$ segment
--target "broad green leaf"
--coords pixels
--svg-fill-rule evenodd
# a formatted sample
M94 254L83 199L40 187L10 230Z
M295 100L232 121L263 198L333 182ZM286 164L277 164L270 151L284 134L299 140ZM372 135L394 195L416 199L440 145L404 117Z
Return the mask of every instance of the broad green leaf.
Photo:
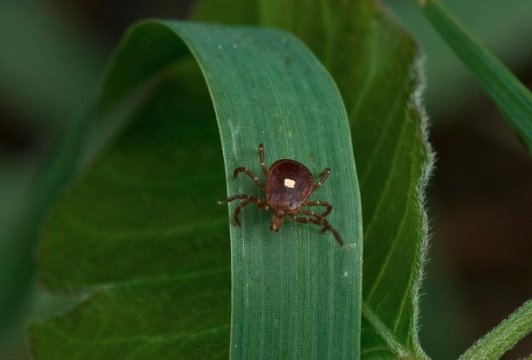
M32 183L33 172L28 169L19 169L14 166L0 166L0 264L8 264L0 274L0 355L1 355L4 336L9 336L13 326L19 318L23 307L26 303L26 298L33 273L33 268L30 254L34 244L33 237L21 231L26 225L29 212L28 199ZM0 162L5 159L0 155Z
M152 20L135 26L125 37L110 66L95 111L87 149L79 161L85 166L76 184L59 201L47 223L39 253L42 279L55 291L83 294L84 299L73 311L35 325L31 331L32 347L37 359L167 358L222 359L230 355L236 359L357 358L359 354L362 239L358 187L346 112L340 96L330 76L306 47L288 33L266 28L234 27ZM340 248L330 233L320 234L317 226L286 222L279 233L269 232L269 215L250 206L242 212L242 227L229 226L227 209L215 202L227 194L241 193L260 194L249 177L230 178L233 168L244 165L260 175L257 146L264 142L268 164L280 158L292 158L304 162L315 175L328 166L333 170L330 179L312 197L335 204L330 219L347 244Z
M484 89L494 101L514 131L518 133L528 148L528 152L532 154L532 94L491 52L471 36L451 13L438 0L420 0L423 12L434 27L456 54L469 68L473 72Z
M362 358L400 358L421 359L426 357L419 344L418 335L418 297L427 238L426 216L423 207L423 192L432 161L432 157L426 134L426 120L420 104L421 85L418 49L412 39L382 10L369 1L255 1L256 7L252 11L260 24L280 27L290 31L305 41L327 67L338 85L349 115L360 183L364 225L363 310ZM242 21L243 15L234 15L214 0L203 2L197 13L200 18L212 20L218 18L231 23ZM242 4L248 0L233 0Z
M0 208L0 214L7 212L0 226L1 231L0 258L2 264L8 264L0 276L0 283L3 287L0 299L0 335L6 334L20 311L19 307L24 304L24 298L29 289L29 285L33 281L34 267L32 253L42 222L62 188L71 178L76 168L76 163L80 150L80 143L86 122L83 120L67 124L60 140L53 149L53 156L38 170L24 170L18 179L16 185L8 184L15 179L9 179L13 174L2 168L0 172L0 182L6 181L7 187L1 195L5 202Z

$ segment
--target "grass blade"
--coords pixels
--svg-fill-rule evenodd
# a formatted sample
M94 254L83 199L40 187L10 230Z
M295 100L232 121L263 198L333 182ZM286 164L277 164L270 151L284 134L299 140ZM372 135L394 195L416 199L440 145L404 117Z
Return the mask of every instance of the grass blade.
M508 123L521 138L532 155L532 94L491 52L471 36L453 15L437 0L422 0L420 3L427 18L455 53L476 76L481 85L496 104Z
M315 57L300 42L287 33L271 29L153 21L137 25L127 35L110 66L93 122L95 136L109 133L106 122L110 120L119 131L97 157L88 159L89 166L74 187L60 200L48 222L39 257L42 278L56 291L83 292L90 296L71 312L33 326L31 334L35 358L163 358L218 359L227 358L230 327L232 359L277 358L358 358L361 291L361 219L357 180L345 109L334 83ZM269 232L268 215L251 208L242 211L242 228L230 227L231 247L227 239L228 218L226 209L216 205L216 200L224 197L224 179L229 193L259 193L248 178L230 179L233 168L244 165L259 174L257 145L264 142L268 164L279 158L292 158L304 162L316 174L327 166L334 172L325 185L316 192L316 200L327 200L335 205L331 220L343 236L347 246L339 247L330 234L320 234L317 227L286 223L278 234ZM118 119L111 118L123 104L134 104L141 99L142 103L131 107L133 115Z
M281 0L255 1L256 8L248 10L253 14L247 17L225 9L238 7L233 3L245 3L249 9L249 0L231 0L224 3L232 3L232 7L220 7L218 1L203 1L196 14L202 19L220 19L230 24L256 17L259 24L278 27L291 31L306 43L327 67L338 85L348 111L357 163L363 208L364 233L362 349L362 358L405 357L416 359L426 358L418 339L418 295L427 240L427 223L423 205L423 193L433 157L427 142L426 121L420 102L421 81L418 49L412 38L401 29L381 9L370 1L321 1Z

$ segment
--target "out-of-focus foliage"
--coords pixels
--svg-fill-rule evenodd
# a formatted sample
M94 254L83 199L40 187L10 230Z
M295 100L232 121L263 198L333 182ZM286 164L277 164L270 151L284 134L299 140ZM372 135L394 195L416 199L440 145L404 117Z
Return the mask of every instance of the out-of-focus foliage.
M447 119L452 119L452 114L470 105L471 101L476 99L480 92L473 75L465 68L461 62L449 49L442 39L419 10L417 1L391 0L382 0L384 4L390 7L406 28L408 28L421 45L426 56L425 60L427 83L426 96L427 107L432 118L436 121ZM454 0L445 0L445 5L459 18L465 20L468 29L504 63L512 69L518 69L524 67L530 60L532 52L532 44L529 40L532 29L530 18L532 11L532 1L510 0L505 1L493 0L472 1Z
M509 124L520 135L532 155L532 94L498 59L494 57L488 49L472 38L458 21L439 1L428 0L420 2L425 14L432 24L469 69L476 75L482 87L495 102Z

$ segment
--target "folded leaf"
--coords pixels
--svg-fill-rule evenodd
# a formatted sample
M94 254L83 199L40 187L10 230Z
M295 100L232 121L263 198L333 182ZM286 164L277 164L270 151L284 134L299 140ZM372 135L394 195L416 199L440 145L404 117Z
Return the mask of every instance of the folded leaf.
M47 224L39 257L42 278L56 291L82 292L87 298L69 313L33 326L31 333L33 350L37 359L167 358L210 359L235 358L245 359L276 358L357 358L359 353L361 285L361 217L357 181L346 112L334 83L315 57L296 38L279 30L244 27L234 28L202 24L152 21L137 25L127 34L109 68L96 111L86 151L80 161L87 166L76 184L58 203ZM233 168L244 165L260 175L257 144L265 143L267 164L284 157L304 162L315 175L328 166L333 174L312 198L331 202L335 208L329 218L347 243L340 248L331 233L320 234L318 226L286 222L279 233L269 232L269 215L250 206L242 211L242 227L231 226L228 243L228 210L215 202L227 194L242 193L261 196L251 178L230 178Z

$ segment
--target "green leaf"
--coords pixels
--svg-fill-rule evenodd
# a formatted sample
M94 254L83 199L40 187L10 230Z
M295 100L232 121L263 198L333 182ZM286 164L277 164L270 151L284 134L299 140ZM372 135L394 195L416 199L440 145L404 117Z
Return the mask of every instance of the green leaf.
M93 94L96 76L102 63L101 51L71 19L54 13L52 4L31 0L20 0L18 1L1 1L0 6L0 47L7 50L0 52L0 70L2 98L7 99L10 106L14 106L32 122L46 122L49 131L55 131L57 127L68 127L67 123L78 118L84 109L88 96Z
M71 178L76 169L76 163L80 150L80 143L87 121L81 120L66 124L60 139L54 147L53 156L38 170L23 169L21 173L15 175L3 168L0 171L0 182L5 181L9 188L10 192L6 191L1 195L5 202L0 208L0 214L7 213L0 224L2 239L0 246L0 259L2 263L11 264L0 274L0 282L2 289L0 300L0 335L7 334L20 311L19 307L25 304L24 300L34 276L33 252L36 240L39 235L43 219L49 211L54 201L64 186ZM16 185L8 183L16 181Z
M86 151L79 161L86 165L75 186L60 199L47 223L39 253L41 276L53 290L80 294L84 300L70 312L31 327L32 349L37 359L165 358L210 359L235 358L357 358L359 354L362 246L360 200L346 113L341 97L327 72L305 47L288 33L266 28L234 27L152 20L136 26L127 34L110 66L96 109ZM347 244L339 248L331 233L319 234L319 227L286 222L279 233L269 232L269 215L249 206L242 213L242 227L229 226L227 210L215 202L225 196L224 184L227 179L227 193L260 194L249 177L230 178L233 168L243 165L260 174L257 145L264 142L268 164L280 158L292 158L304 162L315 175L328 166L333 170L330 179L311 198L335 204L330 219Z
M420 102L422 84L418 49L414 41L384 13L366 2L359 2L358 8L336 10L334 18L345 12L352 15L346 25L336 27L335 38L334 47L328 51L329 67L338 83L348 110L353 138L354 150L357 155L364 219L363 317L362 358L399 358L422 359L426 357L418 341L418 313L419 291L427 240L427 227L423 193L432 162L432 155L427 141L426 120ZM355 30L343 35L341 29L347 25ZM349 49L350 57L346 55L344 49ZM356 64L350 64L351 59L356 59Z
M456 54L470 69L477 77L483 88L494 101L509 124L520 136L532 155L532 94L491 52L469 34L454 16L437 0L421 0L420 3L423 8L423 12L434 27Z
M423 205L423 192L432 163L432 155L427 141L425 116L420 104L421 79L419 53L415 43L382 9L367 1L256 1L255 16L261 25L276 26L290 31L305 41L327 67L338 85L349 115L360 183L364 222L363 311L362 358L400 358L421 359L427 357L418 343L418 314L419 290L427 240L427 223ZM197 13L200 18L209 20L218 19L232 23L242 21L242 15L229 12L216 1L204 1ZM248 0L234 1L228 3L248 3Z
M460 357L459 360L473 360L477 359L494 360L500 359L504 353L511 349L522 339L532 333L532 300L526 302L506 319L479 340Z
M471 101L478 97L479 87L474 84L475 79L469 71L449 49L419 11L419 7L416 1L392 0L383 0L383 4L390 7L407 29L411 31L422 48L428 59L424 67L429 84L425 91L425 100L426 106L431 112L431 117L436 121L444 121L453 119L452 113L469 105ZM453 10L453 14L467 20L468 30L472 33L502 59L507 59L509 66L518 68L526 66L532 50L532 43L528 42L529 35L532 31L532 25L525 15L532 13L532 1L511 0L503 3L498 0L484 0L480 2L457 0L445 0L445 6ZM430 326L423 326L423 331L427 332Z
M0 264L10 264L0 272L0 349L2 346L4 338L9 333L21 314L23 305L27 304L26 297L33 274L33 268L31 260L31 250L34 246L34 236L27 236L27 232L20 231L28 226L27 220L31 212L28 205L32 182L33 172L28 169L19 169L12 166L5 166L0 166L0 213ZM0 155L0 163L5 159Z
M48 212L53 200L72 172L72 158L76 158L79 143L77 134L84 123L80 116L94 81L98 62L98 52L86 47L91 41L80 41L81 36L75 27L67 25L63 19L58 18L50 11L49 4L32 0L0 1L0 48L6 50L0 52L0 91L2 95L2 108L22 116L27 122L8 124L26 133L40 124L47 123L46 131L38 131L40 145L48 145L30 156L34 158L18 158L2 153L4 149L0 148L0 264L7 264L0 273L0 345L11 332L28 302L27 296L34 281L34 252L38 235L43 218ZM14 119L1 118L0 123Z

